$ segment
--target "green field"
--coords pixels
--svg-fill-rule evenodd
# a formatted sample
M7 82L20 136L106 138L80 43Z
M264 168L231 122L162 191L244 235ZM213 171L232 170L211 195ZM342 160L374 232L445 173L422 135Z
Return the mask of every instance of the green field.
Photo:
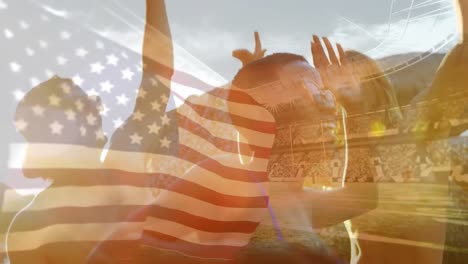
M357 241L361 249L361 255L359 263L468 263L468 208L460 208L455 201L461 197L451 197L447 185L399 183L380 183L379 188L379 204L377 209L351 220L353 231L357 231ZM303 226L281 228L284 239L289 242L297 242L319 250L326 250L331 248L336 254L349 261L351 253L349 234L343 224L318 230L314 233ZM273 228L264 224L259 227L252 242L255 248L269 248L273 250L277 244L278 237ZM439 258L443 257L443 261Z
M352 220L352 231L357 233L357 242L361 250L359 263L455 263L468 263L468 210L465 204L464 209L456 202L461 200L462 191L455 194L446 185L399 183L379 183L379 202L377 208ZM311 231L310 226L302 226L293 224L280 229L284 241L298 243L314 249L321 253L328 252L333 252L349 262L351 258L351 241L350 236L343 223L327 228ZM259 226L248 250L279 250L282 244L277 233L271 225L264 223ZM3 230L7 225L6 221L1 221ZM27 200L19 201L23 205Z

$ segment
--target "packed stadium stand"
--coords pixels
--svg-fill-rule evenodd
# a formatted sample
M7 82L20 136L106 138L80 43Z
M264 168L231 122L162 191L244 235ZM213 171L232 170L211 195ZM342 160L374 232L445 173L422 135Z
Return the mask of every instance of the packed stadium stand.
M282 121L276 135L274 153L269 166L270 178L287 180L293 177L305 177L305 184L328 183L338 183L342 181L344 166L348 167L346 181L357 182L379 181L384 182L421 182L434 183L447 178L454 179L453 173L458 173L456 180L468 182L466 173L467 151L466 136L461 134L468 129L468 93L463 92L444 98L410 104L400 107L403 118L399 123L388 122L388 110L343 117L339 110L334 118L335 127L330 134L327 124L332 121L319 119L313 112L315 109L299 104L277 114L277 118ZM434 107L441 110L434 114Z

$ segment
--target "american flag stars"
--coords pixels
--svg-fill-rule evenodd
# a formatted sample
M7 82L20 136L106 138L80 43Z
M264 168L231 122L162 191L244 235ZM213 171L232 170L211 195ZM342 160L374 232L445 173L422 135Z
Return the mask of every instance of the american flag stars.
M82 48L78 48L77 50L76 48L75 55L81 58L83 58L89 53L86 49Z
M108 80L104 81L106 82L102 82L100 83L101 89L102 92L106 92L110 94L112 91L112 90L115 86Z
M96 48L99 49L104 49L105 46L103 42L101 41L96 41Z
M21 28L22 29L24 30L29 29L30 26L26 21L22 20L19 24Z
M98 112L103 116L107 116L109 111L110 111L110 108L107 107L106 104L102 103L102 104L98 106Z
M165 114L161 117L162 125L169 125L170 121L170 119L167 114Z
M94 115L90 113L90 115L89 113L86 117L87 123L91 126L95 126L96 124L97 119Z
M29 47L27 47L26 49L25 47L26 54L29 56L34 56L35 52L34 49L33 49Z
M12 39L14 37L14 33L9 29L4 29L4 34L7 39Z
M98 74L102 74L103 70L105 70L105 67L99 62L95 62L97 63L94 63L90 65L91 67L91 72L94 73Z
M143 137L139 136L138 133L135 133L130 136L131 142L131 144L134 144L141 145L141 141L143 140Z
M23 98L25 94L23 91L19 90L15 90L13 93L14 97L15 97L16 101L21 101Z
M69 83L65 82L64 81L61 85L62 90L64 94L69 94L71 90L71 87Z
M104 133L103 133L102 129L98 129L95 133L96 137L96 140L105 140L105 138L106 138Z
M62 133L62 131L64 127L62 124L57 121L55 121L49 125L51 132L51 134L56 135L61 135Z
M49 45L47 41L43 40L40 40L39 42L39 46L43 49L47 49Z
M138 98L140 98L144 99L147 93L145 89L141 88L139 92L138 93Z
M60 106L61 98L57 96L54 94L53 94L48 97L49 103L49 105L54 106L58 106L56 107Z
M69 110L65 111L65 114L67 118L67 120L71 121L75 121L76 119L76 112L71 109L67 109Z
M39 105L36 105L32 107L32 110L35 116L42 117L44 116L45 108Z
M78 86L82 86L84 82L84 79L82 78L81 77L79 74L76 74L72 79L74 83Z
M146 114L144 114L138 110L137 111L133 113L132 118L134 120L142 121L142 120L145 115Z
M147 71L144 67L140 54L107 39L60 16L46 14L42 9L29 6L27 18L8 17L0 29L0 36L6 41L6 49L11 50L4 59L4 67L7 71L7 81L12 88L11 93L18 102L22 101L25 94L31 89L55 76L59 76L65 79L62 84L45 95L42 101L32 102L27 106L29 114L42 121L45 127L43 134L49 134L49 124L56 120L63 125L62 138L54 137L54 140L63 141L69 132L68 127L73 122L79 123L77 127L83 125L83 129L74 132L86 134L86 138L94 138L97 126L90 127L87 116L91 113L95 117L102 116L103 134L111 135L116 131L126 131L121 141L133 151L141 148L134 145L130 147L127 138L135 132L145 140L150 133L157 146L160 139L167 135L167 139L172 141L170 148L176 147L177 118L168 113L167 118L163 116L170 98L170 90L161 83L160 77ZM76 97L75 90L78 86L89 97ZM89 110L88 99L96 99L98 95L101 101L95 101L96 106ZM28 129L35 127L27 116L23 119L29 123ZM137 113L132 113L135 102L139 102L136 106ZM14 4L18 8L24 9L24 5ZM97 118L96 123L100 122L102 118Z
M169 98L166 94L162 94L161 97L161 101L163 104L167 104L169 99Z
M57 57L57 64L62 66L66 64L68 61L69 60L65 57L61 55Z
M155 110L159 112L161 109L161 104L157 101L155 101L151 103L152 110Z
M156 78L150 78L151 85L153 86L157 86L158 82L157 82Z
M129 100L129 99L123 92L121 95L116 97L117 101L117 104L120 105L126 106Z
M80 126L80 132L81 136L84 136L82 137L86 136L87 132L87 130L84 126Z
M69 40L71 38L71 34L67 31L64 31L60 32L60 38L63 40Z
M120 59L113 54L111 54L106 57L107 61L107 64L110 65L117 66Z
M19 131L23 131L27 128L28 124L24 119L16 120L14 124L18 132Z
M152 134L158 135L161 128L162 127L158 126L155 122L152 124L147 126L149 130L150 131L147 133Z
M171 141L166 138L168 137L165 137L161 140L160 141L161 147L168 148L169 148Z
M10 68L12 72L17 73L21 71L22 66L16 62L11 62L10 64Z
M122 79L131 81L135 73L130 70L130 68L127 68L121 71L122 75Z
M99 95L100 94L96 91L97 90L93 88L91 89L86 92L91 99L95 101Z
M78 99L78 100L75 101L75 105L77 110L80 112L82 112L84 108L84 105L82 101Z

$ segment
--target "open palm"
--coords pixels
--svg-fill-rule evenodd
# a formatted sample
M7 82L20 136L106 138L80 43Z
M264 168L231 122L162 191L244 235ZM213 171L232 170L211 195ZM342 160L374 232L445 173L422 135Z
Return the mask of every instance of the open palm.
M359 99L360 95L360 87L358 78L354 75L351 67L340 44L336 45L338 51L339 57L336 54L328 38L324 37L323 40L328 53L328 58L320 40L315 34L311 43L311 49L314 65L319 72L324 86L332 91L339 102L343 104L343 101L355 101Z

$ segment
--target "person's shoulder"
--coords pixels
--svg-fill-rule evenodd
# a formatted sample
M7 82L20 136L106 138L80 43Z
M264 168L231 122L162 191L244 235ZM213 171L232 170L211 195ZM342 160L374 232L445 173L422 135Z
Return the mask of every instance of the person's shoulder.
M459 66L464 65L468 66L468 34L465 34L460 40L457 44L448 51L442 63L441 62L441 67L448 64L455 63Z

